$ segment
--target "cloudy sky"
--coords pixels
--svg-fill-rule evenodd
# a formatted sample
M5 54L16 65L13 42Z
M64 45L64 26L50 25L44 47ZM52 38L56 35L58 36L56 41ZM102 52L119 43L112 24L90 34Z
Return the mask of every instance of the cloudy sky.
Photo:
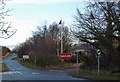
M46 20L47 24L50 24L54 22L58 22L62 19L65 23L65 24L70 25L73 21L74 18L72 17L76 15L76 8L78 8L82 11L84 7L84 1L82 0L6 0L7 4L7 8L14 9L10 12L11 16L7 18L7 21L11 21L12 23L12 29L17 29L17 31L12 37L8 39L4 39L0 38L0 45L8 46L8 47L12 48L14 44L15 45L19 45L18 44L23 42L27 39L32 36L32 31L36 31L36 26L44 25L43 24Z

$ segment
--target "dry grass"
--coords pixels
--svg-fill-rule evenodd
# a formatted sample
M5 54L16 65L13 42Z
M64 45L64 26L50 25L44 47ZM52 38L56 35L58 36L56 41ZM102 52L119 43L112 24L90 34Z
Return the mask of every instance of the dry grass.
M95 80L120 80L119 76L120 78L120 74L116 74L106 73L100 73L100 74L98 77L97 72L87 71L80 71L77 73L71 74L76 77L81 77L90 79Z
M0 72L4 72L8 71L8 69L5 63L0 63Z
M63 63L65 64L57 65L49 65L51 66L47 67L48 71L49 69L56 70L60 70L70 68L75 68L80 66L82 64L80 63L76 64L75 62L75 64L71 63Z

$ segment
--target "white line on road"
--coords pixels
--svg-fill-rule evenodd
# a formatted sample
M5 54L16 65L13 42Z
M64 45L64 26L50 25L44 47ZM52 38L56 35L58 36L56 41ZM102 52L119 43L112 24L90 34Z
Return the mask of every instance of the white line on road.
M37 73L33 72L32 74L34 75L35 74L39 74L41 73Z
M17 71L11 71L13 72L9 71L11 72L4 72L0 73L0 75L3 74L23 74L21 72Z

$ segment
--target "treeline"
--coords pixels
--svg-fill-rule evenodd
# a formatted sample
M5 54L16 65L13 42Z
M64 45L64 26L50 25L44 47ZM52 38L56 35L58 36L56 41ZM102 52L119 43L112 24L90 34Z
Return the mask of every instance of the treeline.
M59 53L61 52L60 48L61 38L62 37L63 44L63 52L66 53L71 53L71 41L68 27L62 24L59 24L54 22L53 24L49 25L44 24L43 26L38 26L37 31L33 32L33 37L30 38L23 43L16 47L15 50L18 51L18 56L21 57L26 54L30 55L30 60L28 60L32 63L34 63L35 59L36 61L36 65L40 65L44 66L45 65L56 64L56 66L59 62L60 61L58 55L59 57ZM61 34L62 32L62 36L61 37Z
M77 14L75 17L75 21L71 29L72 30L68 29L68 27L63 25L62 27L62 31L63 49L64 53L71 53L72 51L71 41L74 39L77 40L84 42L91 45L95 48L100 50L101 51L100 58L100 63L101 69L110 70L114 72L120 72L120 28L120 10L119 3L115 2L94 2L96 3L91 3L86 6L86 12L82 13L81 13L79 9L77 9ZM45 24L46 25L40 26L38 27L37 31L33 32L33 37L29 38L26 42L19 45L16 49L18 52L20 57L22 57L23 54L29 54L31 57L30 62L34 62L35 58L37 62L37 63L43 66L53 64L58 64L59 60L57 56L60 51L61 51L60 44L61 39L60 37L61 29L58 23L54 23L50 25L49 26ZM83 56L80 52L82 59L81 59L84 63L83 69L84 67L86 68L95 69L97 66L97 60L96 56L90 55L92 56ZM74 57L73 57L74 59L76 58ZM71 38L72 36L72 40Z
M11 51L8 47L4 46L0 46L0 49L1 53L0 54L5 55L8 53L12 52Z

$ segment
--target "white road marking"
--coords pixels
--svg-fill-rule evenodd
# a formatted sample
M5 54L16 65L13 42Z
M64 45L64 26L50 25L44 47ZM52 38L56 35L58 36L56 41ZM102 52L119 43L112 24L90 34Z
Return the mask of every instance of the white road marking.
M23 74L21 72L17 71L11 71L13 72L10 71L8 72L4 72L0 73L1 74Z
M41 73L37 73L33 72L32 74L34 75L35 74L39 74Z

